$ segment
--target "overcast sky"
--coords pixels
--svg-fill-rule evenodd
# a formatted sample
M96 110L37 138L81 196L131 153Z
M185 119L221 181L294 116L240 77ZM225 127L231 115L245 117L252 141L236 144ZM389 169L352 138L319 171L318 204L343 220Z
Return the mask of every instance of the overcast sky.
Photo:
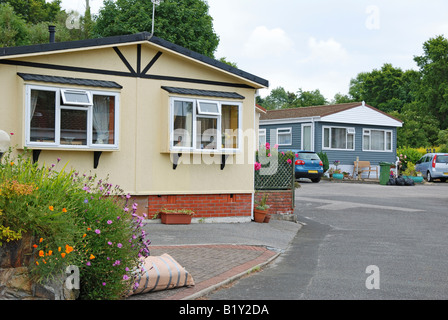
M224 57L228 60L237 63L239 68L268 80L270 84L269 89L259 92L264 98L270 90L280 86L291 92L297 92L299 88L306 90L319 89L329 101L338 93L347 94L350 80L359 73L381 68L384 63L389 63L404 70L418 69L412 57L422 54L422 46L424 42L438 35L448 36L448 0L369 0L243 0L208 0L215 31L220 36L220 44L214 56L218 58ZM63 8L84 12L86 0L62 0ZM92 11L96 12L102 4L102 0L90 0Z

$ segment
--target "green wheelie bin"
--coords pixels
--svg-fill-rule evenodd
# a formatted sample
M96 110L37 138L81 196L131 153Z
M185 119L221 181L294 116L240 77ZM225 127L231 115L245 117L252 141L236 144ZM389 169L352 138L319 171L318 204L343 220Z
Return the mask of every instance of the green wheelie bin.
M390 172L391 168L393 165L392 163L385 162L381 162L379 163L380 167L380 185L387 185L387 183L389 180L390 176Z

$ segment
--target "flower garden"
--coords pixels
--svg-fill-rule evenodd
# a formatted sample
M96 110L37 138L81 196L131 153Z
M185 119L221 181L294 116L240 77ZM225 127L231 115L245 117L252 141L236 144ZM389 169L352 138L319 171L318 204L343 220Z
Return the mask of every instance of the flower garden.
M144 218L136 214L137 205L131 202L130 195L125 195L119 186L110 184L107 180L98 179L95 175L89 175L66 169L68 165L62 166L61 159L56 159L55 163L48 166L32 163L28 152L13 157L12 149L4 155L0 165L0 246L19 240L26 235L31 236L32 256L28 266L31 279L37 283L44 282L64 272L69 265L79 267L80 281L80 299L92 300L103 299L122 299L135 289L140 263L149 253L150 242L142 228Z

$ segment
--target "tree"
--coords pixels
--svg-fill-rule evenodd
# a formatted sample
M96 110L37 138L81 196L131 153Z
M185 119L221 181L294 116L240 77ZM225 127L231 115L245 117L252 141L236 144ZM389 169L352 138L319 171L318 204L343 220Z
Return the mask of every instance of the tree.
M0 3L0 47L9 47L21 45L28 44L28 36L27 32L26 23L23 19L15 14L12 6L6 3Z
M336 93L332 101L331 100L331 104L340 104L354 102L359 102L355 100L351 97L352 96L341 94L343 93Z
M22 18L28 23L34 24L45 21L54 21L59 12L61 12L61 0L54 0L51 2L47 2L44 0L0 0L0 3L8 3L14 8L14 12Z
M424 104L426 111L430 113L440 120L441 129L448 129L448 40L442 36L435 37L437 38L432 38L423 44L424 55L420 56L416 56L414 59L419 67L421 74L421 85L418 97L420 101Z
M324 105L328 104L328 103L325 98L321 93L319 89L317 89L313 91L304 91L300 88L298 91L297 98L294 104L296 108L297 107L304 107L313 106Z
M194 51L213 58L217 47L219 43L219 38L213 29L213 20L208 12L209 6L204 0L165 0L156 7L154 35ZM143 0L106 0L103 7L100 11L93 31L99 36L108 36L130 34L147 31L150 32L152 28L152 13L153 5L151 1Z
M391 112L391 115L394 116L403 121L403 127L398 130L397 139L397 144L400 146L404 146L416 148L435 145L437 141L439 130L439 122L437 118L430 114L426 113L418 102L416 101L404 105L400 114L396 111Z
M363 101L385 112L391 112L395 110L400 111L404 104L412 101L412 91L408 90L412 88L413 83L416 79L415 75L415 71L408 71L404 72L399 68L394 68L391 64L385 63L380 70L375 69L370 72L365 72L358 74L356 78L351 80L349 92L355 101Z
M291 103L295 100L296 97L293 97L290 92L288 92L282 87L278 87L274 89L273 89L268 96L261 101L259 101L259 104L265 108L269 110L274 110L279 109L286 108L290 107Z

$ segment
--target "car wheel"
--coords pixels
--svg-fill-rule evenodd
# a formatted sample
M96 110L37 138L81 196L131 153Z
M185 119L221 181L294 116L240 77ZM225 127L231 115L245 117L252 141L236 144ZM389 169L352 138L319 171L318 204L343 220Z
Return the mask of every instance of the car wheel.
M433 180L430 172L428 170L427 175L427 182L432 182Z
M310 180L314 183L319 183L321 179L322 178L315 178Z

